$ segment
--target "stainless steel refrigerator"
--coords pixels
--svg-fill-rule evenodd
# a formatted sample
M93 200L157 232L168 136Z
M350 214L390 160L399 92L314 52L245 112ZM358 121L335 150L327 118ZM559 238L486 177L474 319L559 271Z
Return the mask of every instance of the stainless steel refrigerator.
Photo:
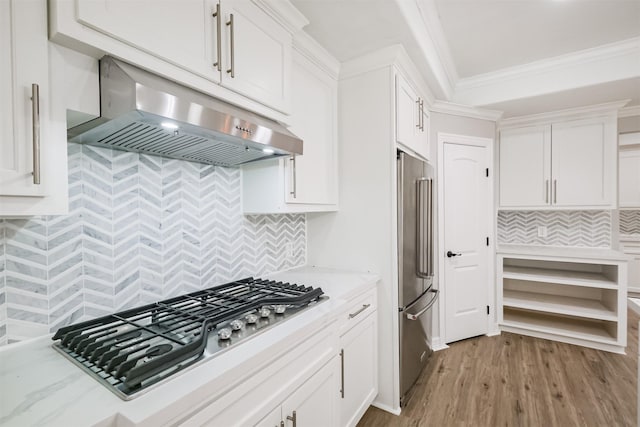
M434 204L433 169L429 164L399 150L397 159L398 209L398 256L399 286L398 291L399 313L400 363L400 405L405 406L413 386L427 362L432 352L427 339L428 333L431 323L431 308L438 298L438 289L433 289L434 265Z

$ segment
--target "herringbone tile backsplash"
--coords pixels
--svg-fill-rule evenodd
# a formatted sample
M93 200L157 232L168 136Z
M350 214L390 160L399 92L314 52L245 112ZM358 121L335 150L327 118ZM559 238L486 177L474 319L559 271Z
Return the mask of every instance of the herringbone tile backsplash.
M241 174L239 169L225 168L74 144L68 144L70 208L69 215L0 221L0 344L46 334L64 325L248 276L255 276L306 264L306 219L304 214L243 216L241 210Z
M498 243L562 246L587 247L611 247L611 215L610 211L499 211L497 220L498 230ZM538 226L547 226L547 237L538 237Z
M621 210L619 218L619 229L621 234L640 234L640 210Z

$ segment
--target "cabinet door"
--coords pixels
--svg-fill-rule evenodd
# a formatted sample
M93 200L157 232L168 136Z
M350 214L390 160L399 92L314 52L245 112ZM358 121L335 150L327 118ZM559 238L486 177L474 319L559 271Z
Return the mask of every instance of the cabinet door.
M396 141L412 150L417 152L419 149L421 132L420 134L421 112L418 95L411 85L400 75L396 73Z
M338 360L334 358L288 397L282 405L282 416L287 427L299 426L312 427L328 427L337 425L339 376Z
M293 110L291 131L303 139L303 155L285 161L286 178L285 199L287 203L322 204L328 205L337 203L337 96L337 82L297 52L294 54L293 71Z
M640 208L640 149L633 149L635 150L620 151L619 156L619 204L621 208Z
M377 394L377 344L376 340L377 332L377 313L373 312L341 337L342 376L343 380L341 398L341 411L340 426L355 426Z
M614 191L616 176L615 160L616 144L615 119L595 118L552 125L552 160L553 198L554 205L564 207L589 206L605 206L614 203L615 199Z
M214 0L76 0L77 18L79 22L122 42L160 58L215 82L220 82L220 72L214 65L220 54L217 50L217 23L225 24L213 16L216 7Z
M550 193L550 172L551 130L550 126L537 126L518 129L501 131L500 136L499 148L500 188L500 206L505 208L518 207L537 207L548 206L551 200Z
M49 119L49 81L46 0L24 1L0 1L0 174L0 196L42 196L47 194L48 177L43 175L48 160L40 148L36 148L36 155L40 160L39 167L34 156L34 135L40 138L40 144L46 151L50 138L48 123ZM39 96L32 96L32 84L38 84ZM40 175L40 184L35 184L34 173L36 169ZM39 114L34 114L33 110L34 102Z
M279 406L270 413L256 424L256 427L281 427L281 423L283 419L282 414L281 406Z
M222 85L282 112L289 112L289 86L291 70L291 61L292 39L289 33L268 15L249 0L222 0L221 4L224 18L224 28L222 32L223 58Z

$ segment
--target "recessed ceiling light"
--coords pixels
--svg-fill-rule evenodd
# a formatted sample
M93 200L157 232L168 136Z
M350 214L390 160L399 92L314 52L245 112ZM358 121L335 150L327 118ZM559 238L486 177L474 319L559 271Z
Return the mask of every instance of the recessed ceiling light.
M173 123L169 122L162 122L161 125L162 126L165 128L170 129L178 129L179 127L179 126Z

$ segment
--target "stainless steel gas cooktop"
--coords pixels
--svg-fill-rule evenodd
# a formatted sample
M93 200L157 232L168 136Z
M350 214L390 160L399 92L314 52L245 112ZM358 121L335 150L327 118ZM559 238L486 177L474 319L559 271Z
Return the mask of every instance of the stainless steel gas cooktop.
M54 348L82 368L124 400L128 400L180 371L200 363L244 340L298 314L303 310L326 299L321 289L280 282L248 278L69 326L59 329L53 337Z

